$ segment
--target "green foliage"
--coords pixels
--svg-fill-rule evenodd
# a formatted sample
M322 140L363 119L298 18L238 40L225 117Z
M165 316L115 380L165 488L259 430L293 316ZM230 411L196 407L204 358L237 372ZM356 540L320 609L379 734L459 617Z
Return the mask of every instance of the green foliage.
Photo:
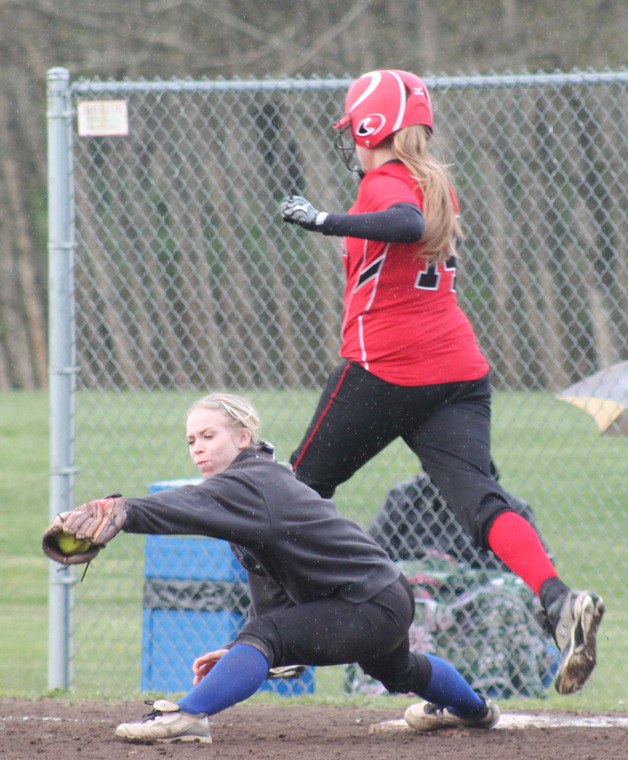
M5 392L0 395L0 500L2 506L2 528L0 536L0 682L5 693L42 695L46 686L47 563L40 549L40 537L48 521L48 419L47 396L42 392Z

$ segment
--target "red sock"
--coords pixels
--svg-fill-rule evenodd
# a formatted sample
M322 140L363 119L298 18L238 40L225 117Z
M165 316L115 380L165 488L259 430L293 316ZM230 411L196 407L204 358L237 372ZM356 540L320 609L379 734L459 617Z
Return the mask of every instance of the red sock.
M498 515L491 526L488 536L488 544L491 549L511 571L520 577L538 596L543 583L550 578L559 576L556 569L548 556L536 531L526 519L511 510Z

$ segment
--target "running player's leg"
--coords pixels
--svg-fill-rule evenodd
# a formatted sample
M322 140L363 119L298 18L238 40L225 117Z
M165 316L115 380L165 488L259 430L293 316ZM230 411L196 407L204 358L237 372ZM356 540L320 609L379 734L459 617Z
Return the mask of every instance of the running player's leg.
M490 390L488 378L480 381L452 384L448 402L437 407L426 421L403 437L419 457L425 470L462 526L479 547L492 549L510 569L522 578L538 595L544 582L558 575L536 531L526 519L512 510L507 494L495 478L491 462L490 439ZM499 540L491 540L494 530L501 523L507 528L498 532Z
M490 439L491 411L488 378L466 383L455 383L433 387L432 396L435 400L429 413L419 423L417 414L401 436L419 458L424 470L439 490L446 503L473 541L482 548L488 548L487 534L492 522L499 513L511 510L507 494L495 478L491 460ZM424 406L425 389L408 389L407 407Z
M438 407L425 423L404 434L404 439L418 455L424 468L465 530L480 547L490 549L539 596L553 635L562 653L562 661L557 675L556 688L561 693L570 693L581 688L594 668L596 660L596 633L604 612L604 603L595 593L573 591L563 583L534 526L510 507L507 494L495 479L491 471L490 438L490 390L488 378L471 383L454 384L449 402Z
M387 397L394 392L394 387L380 380L354 363L345 361L332 374L321 396L313 417L299 446L292 455L290 461L299 480L303 481L325 498L331 498L337 486L346 481L361 467L398 436L394 411L396 405Z

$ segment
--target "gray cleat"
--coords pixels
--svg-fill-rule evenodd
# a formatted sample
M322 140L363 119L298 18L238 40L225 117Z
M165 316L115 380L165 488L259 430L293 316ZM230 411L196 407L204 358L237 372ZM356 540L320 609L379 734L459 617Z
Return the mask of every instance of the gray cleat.
M561 653L561 660L555 682L555 687L559 694L569 694L580 690L591 674L596 664L596 635L605 610L603 600L595 594L585 591L579 592L569 591L548 607L546 614L551 632Z
M475 716L466 718L458 716L450 712L447 708L443 708L426 701L410 705L403 714L408 725L412 728L419 731L430 731L444 728L467 727L490 729L499 721L500 712L496 704L490 700L486 700L486 709Z

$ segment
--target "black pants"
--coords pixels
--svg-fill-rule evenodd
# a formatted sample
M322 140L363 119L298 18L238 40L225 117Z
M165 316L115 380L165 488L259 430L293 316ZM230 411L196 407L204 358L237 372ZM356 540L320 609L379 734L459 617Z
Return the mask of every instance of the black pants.
M478 380L417 387L398 386L383 381L353 362L344 361L332 374L322 394L313 418L298 449L294 452L290 460L298 478L329 499L338 485L346 481L361 467L395 439L402 438L418 457L424 470L429 476L460 523L477 545L487 549L487 533L496 515L510 509L508 495L495 479L491 465L490 438L490 384L488 375Z
M259 649L269 661L270 667L297 664L321 666L356 663L370 676L380 681L389 691L405 693L412 692L420 694L431 678L431 665L424 656L410 653L408 631L414 615L414 597L407 580L401 575L399 580L366 602L355 604L335 598L324 599L281 609L250 620L236 638L236 643L246 643Z

